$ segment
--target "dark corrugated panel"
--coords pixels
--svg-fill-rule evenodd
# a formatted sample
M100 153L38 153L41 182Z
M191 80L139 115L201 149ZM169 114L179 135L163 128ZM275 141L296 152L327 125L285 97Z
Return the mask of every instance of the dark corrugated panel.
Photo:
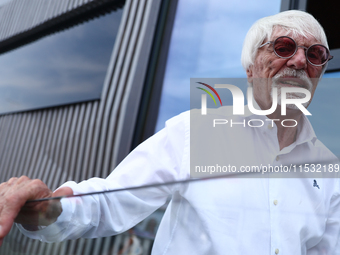
M96 0L92 1L64 0L13 0L1 8L1 13L3 13L3 20L1 24L0 39L0 53L3 53L21 46L38 39L49 34L57 32L83 22L105 14L122 7L126 0Z
M136 97L133 107L127 103L130 93L140 93L144 77L148 53L151 49L154 26L161 0L127 0L126 4L105 80L101 100L54 108L36 110L29 112L10 114L0 116L0 169L2 169L0 180L5 181L12 176L26 175L32 178L42 179L51 189L55 189L61 184L68 180L80 181L94 176L101 177L106 177L118 162L117 152L122 140L131 141L132 137L122 137L122 129L129 129L128 135L133 131L134 125L122 127L125 118L135 119L139 104L140 96ZM0 39L8 38L27 29L27 33L31 33L35 26L42 27L46 25L45 21L52 17L67 17L70 13L83 7L98 6L110 2L112 6L119 1L97 0L90 1L80 0L36 0L32 1L22 0L14 0L5 6L6 10L0 18L6 20L5 31L1 31ZM85 254L92 255L94 251L101 253L112 249L114 238L69 241L58 244L44 244L38 241L33 241L21 236L14 228L8 238L12 238L18 249L23 249L28 254ZM8 14L11 10L22 14L22 20ZM0 254L15 254L10 249L5 251L1 247ZM27 8L27 2L33 3L31 7ZM117 254L117 247L110 254ZM125 152L130 145L126 144ZM21 24L24 19L27 23ZM33 16L27 15L33 12Z
M99 145L99 149L97 157L95 176L101 176L100 172L104 170L107 164L104 164L105 160L105 153L112 153L112 146L116 131L116 127L118 120L120 107L124 92L125 89L126 77L131 60L131 57L128 53L129 48L134 46L136 42L133 39L131 35L134 27L133 27L135 20L130 18L126 23L123 30L122 41L117 55L115 58L117 63L110 82L112 85L109 89L105 102L103 102L104 109L103 110L103 124L101 130L101 139ZM125 8L129 8L129 15L135 18L139 1L131 1L130 6L126 5ZM106 169L105 176L110 170Z

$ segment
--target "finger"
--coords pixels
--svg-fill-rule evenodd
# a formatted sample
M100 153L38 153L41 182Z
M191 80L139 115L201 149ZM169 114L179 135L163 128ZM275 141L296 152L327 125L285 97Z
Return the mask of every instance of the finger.
M56 200L52 200L36 202L32 202L24 205L21 210L17 217L15 218L15 222L19 223L23 225L27 228L26 224L27 225L38 226L46 226L51 224L57 220L62 211L62 207L59 199ZM52 194L53 197L63 197L68 195L72 195L73 193L72 189L68 187L62 187Z
M48 206L47 205L46 209L43 214L40 214L40 225L47 225L51 224L56 221L62 212L62 206L59 199L57 200L51 200L47 202ZM67 187L62 187L55 191L52 195L52 197L64 197L69 195L73 195L73 191L71 188Z
M7 181L8 186L9 185L12 185L17 182L18 178L17 177L13 177Z
M9 232L12 227L14 220L24 202L20 202L20 196L17 195L18 192L20 192L20 188L16 187L18 182L18 178L14 177L7 182L2 184L0 193L1 197L0 208L0 239L3 239ZM21 178L25 180L25 177Z
M0 220L0 239L3 239L10 231L12 227L14 220L23 204L23 203L17 200L17 198L13 197L9 197L4 200L4 205L3 203L1 207Z
M14 178L10 179L8 185L2 185L1 189L2 193L0 201L0 239L4 238L9 232L12 226L15 219L18 215L21 209L25 204L27 200L49 197L53 194L47 187L44 183L39 180L30 180L27 176L23 176L19 178Z
M73 190L69 187L63 187L58 189L53 193L52 197L59 197L73 195Z

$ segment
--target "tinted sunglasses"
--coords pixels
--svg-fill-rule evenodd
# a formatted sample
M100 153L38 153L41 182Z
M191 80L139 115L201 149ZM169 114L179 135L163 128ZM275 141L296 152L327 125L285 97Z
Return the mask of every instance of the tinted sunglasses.
M321 44L315 44L310 46L310 47L298 46L295 41L291 38L287 36L282 36L273 41L269 41L259 46L259 49L265 45L269 44L273 44L273 48L274 52L278 57L286 59L293 57L297 51L299 47L304 48L305 50L306 58L309 63L315 66L321 66L325 64L334 57L330 55L328 48Z

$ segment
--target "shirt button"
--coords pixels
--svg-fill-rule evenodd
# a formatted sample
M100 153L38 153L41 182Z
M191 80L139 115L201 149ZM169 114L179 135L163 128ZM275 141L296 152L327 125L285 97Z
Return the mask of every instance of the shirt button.
M276 161L279 161L279 158L281 157L277 156L276 157Z
M272 124L268 124L268 128L269 130L273 129L273 125Z
M275 249L275 254L278 254L279 253L279 249Z
M279 203L277 202L279 201L275 200L273 201L274 205L277 205Z

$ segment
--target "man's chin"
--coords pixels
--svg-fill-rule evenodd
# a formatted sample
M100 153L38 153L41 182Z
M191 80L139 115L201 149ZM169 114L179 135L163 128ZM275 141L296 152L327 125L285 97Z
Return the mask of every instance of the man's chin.
M305 95L300 93L290 93L292 94L287 94L287 99L301 99L305 97ZM301 110L294 104L286 104L286 108L290 110ZM310 101L306 102L301 104L307 109L308 105L309 107ZM281 95L278 99L278 106L281 107ZM302 94L300 95L295 95L297 94Z
M307 96L303 93L295 92L293 93L286 93L287 99L302 99L306 97ZM278 104L281 108L281 87L284 87L282 86L274 86L276 87L278 92L277 97L278 95L277 101L278 99ZM301 110L294 104L287 104L287 109L294 110ZM308 107L311 101L304 103L301 104L306 108Z
M287 104L286 107L287 110L297 110L302 111L294 104ZM304 103L303 105L306 109L308 106L307 104L307 107Z

